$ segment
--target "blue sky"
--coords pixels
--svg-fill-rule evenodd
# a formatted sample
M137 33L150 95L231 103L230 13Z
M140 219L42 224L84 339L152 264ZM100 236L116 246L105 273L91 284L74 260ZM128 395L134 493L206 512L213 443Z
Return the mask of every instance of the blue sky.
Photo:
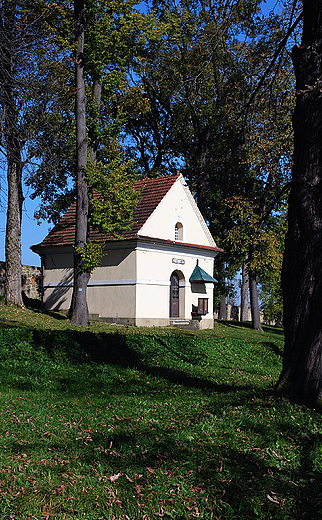
M40 201L32 201L26 192L25 195L26 199L24 203L22 226L22 264L40 266L40 260L39 256L30 250L30 246L39 243L44 239L52 225L44 222L39 226L33 216L34 212L39 202ZM5 260L5 230L6 220L5 201L6 195L4 194L3 204L0 208L0 260ZM282 2L278 0L268 0L267 2L263 2L263 11L275 9L279 10ZM0 182L2 187L5 186L5 172L1 168L0 173Z
M49 228L53 226L47 223L43 223L39 226L33 217L34 211L39 203L31 200L27 194L25 194L26 199L24 203L22 225L22 263L26 265L40 266L40 257L30 250L30 246L41 242L48 233ZM5 237L6 215L5 204L3 203L0 210L0 260L5 260ZM5 172L1 171L2 178L1 183L5 184Z

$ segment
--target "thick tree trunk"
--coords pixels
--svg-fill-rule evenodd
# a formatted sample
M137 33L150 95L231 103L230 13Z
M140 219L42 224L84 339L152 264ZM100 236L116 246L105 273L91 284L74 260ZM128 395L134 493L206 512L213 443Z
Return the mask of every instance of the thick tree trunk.
M6 2L2 7L1 30L6 36L5 44L2 49L2 60L0 74L3 104L4 128L2 128L7 156L7 170L8 192L6 234L5 252L6 256L5 295L6 302L10 301L23 308L21 277L21 230L23 197L22 190L22 163L21 154L22 144L19 138L18 129L18 112L13 88L16 83L13 61L14 57L14 50L13 43L15 36L15 28L17 5L13 2Z
M321 317L322 303L322 0L303 0L304 20L302 46L293 48L293 60L296 77L296 88L297 94L296 107L293 118L294 134L294 164L289 205L289 220L282 274L282 282L284 303L285 344L282 373L276 388L286 390L293 398L321 404L322 396L322 321Z
M252 328L259 331L263 331L260 320L260 313L258 299L258 295L256 279L256 275L255 270L249 269L249 279L250 301L251 306L252 324Z
M78 325L87 325L89 322L89 318L86 295L88 282L90 278L90 273L82 269L82 259L80 253L76 250L83 249L87 241L88 231L88 218L89 204L88 189L86 177L87 155L86 116L86 101L84 71L84 4L83 0L74 0L75 26L75 31L77 42L77 49L75 59L75 76L76 98L75 104L76 126L76 228L74 262L74 286L71 306L70 311L71 323Z
M22 194L22 165L19 148L13 152L8 150L7 145L8 163L7 177L8 183L8 200L6 230L6 241L5 245L6 259L5 288L5 298L6 302L10 301L23 308L21 276L21 231L22 203L23 199Z
M248 321L248 298L249 284L249 280L248 271L246 263L243 263L242 268L241 294L241 321Z

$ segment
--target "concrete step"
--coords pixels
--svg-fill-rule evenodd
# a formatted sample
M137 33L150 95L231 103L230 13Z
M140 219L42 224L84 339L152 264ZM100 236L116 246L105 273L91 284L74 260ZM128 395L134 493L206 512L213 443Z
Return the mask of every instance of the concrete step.
M170 322L170 326L176 328L180 328L189 330L193 330L199 328L199 321L195 320L181 319L177 318L175 319L171 319Z

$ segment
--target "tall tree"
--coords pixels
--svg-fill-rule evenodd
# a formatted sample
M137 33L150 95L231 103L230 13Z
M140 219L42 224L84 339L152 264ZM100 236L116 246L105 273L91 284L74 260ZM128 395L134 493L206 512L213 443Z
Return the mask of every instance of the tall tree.
M98 2L85 4L84 0L74 0L75 36L77 47L75 58L75 77L76 97L75 110L76 132L76 228L74 262L74 284L70 315L72 324L86 325L89 321L86 297L86 291L91 272L97 265L102 254L102 245L90 243L89 236L89 225L101 231L116 234L129 227L128 221L137 202L138 194L133 190L134 176L130 174L131 164L122 160L122 154L116 142L109 143L115 150L104 157L108 170L101 162L97 163L98 147L102 146L101 109L101 102L104 78L109 80L116 87L125 76L122 63L130 52L126 47L119 57L119 64L115 56L111 56L111 48L107 53L101 45L102 31L107 31L116 18L118 27L123 26L118 19L120 13L112 12ZM127 6L120 3L121 15L127 10L131 20L132 3L130 1ZM87 110L85 71L87 67L87 88L91 106ZM118 43L113 45L114 49L125 44L118 39ZM105 42L111 46L111 39L108 34ZM121 36L122 31L114 31L114 36ZM93 196L95 188L99 194L99 198ZM133 33L130 23L126 30ZM85 55L88 63L85 68ZM90 165L87 158L89 150ZM86 34L88 42L85 47ZM119 73L113 80L115 72ZM91 142L88 147L88 137Z
M22 43L22 38L16 39L16 33L19 16L19 7L17 2L9 1L1 2L0 35L2 64L0 69L1 99L3 138L6 156L7 168L8 196L6 232L6 266L5 295L6 301L11 301L18 305L23 307L21 288L21 228L23 196L22 191L22 174L23 164L22 155L23 141L19 134L19 103L16 96L17 92L17 65L15 61L17 49Z
M256 279L258 275L262 275L262 279L267 280L269 271L280 271L283 243L283 238L285 231L285 226L281 226L282 218L277 214L271 214L270 212L266 215L260 212L256 201L243 198L244 197L234 197L228 201L231 216L234 221L234 224L227 234L226 240L227 246L230 250L235 262L236 266L239 266L241 260L247 258L247 267L246 269L249 279L250 298L253 328L261 330Z
M145 174L154 175L161 171L160 161L175 157L195 194L199 208L206 219L210 216L208 195L209 189L208 177L223 156L227 159L231 155L236 159L240 156L238 124L237 119L241 112L247 90L245 60L240 59L243 54L243 45L235 34L241 34L243 23L252 32L251 26L257 10L257 1L248 1L238 5L229 1L218 3L214 8L213 3L190 0L186 2L152 2L161 24L166 22L166 32L158 46L150 46L145 56L135 66L135 76L139 83L134 89L141 89L144 99L148 100L150 111L144 110L129 118L128 131L132 133L144 169L148 163ZM243 167L235 159L234 166L240 174Z
M90 276L90 272L83 268L81 250L83 250L88 239L88 225L89 203L88 187L86 175L88 143L87 138L86 113L86 97L84 71L85 61L84 50L85 28L85 12L83 0L74 0L74 10L75 40L77 44L74 61L75 65L75 90L76 94L75 105L76 139L76 222L75 241L74 264L74 282L71 309L71 322L78 325L87 325L89 321L86 293L87 286Z
M21 288L21 226L23 197L22 192L22 151L23 143L19 137L19 111L13 88L17 80L15 76L16 72L14 68L14 55L15 51L14 36L17 13L17 6L12 2L4 2L2 6L1 27L3 47L3 58L1 70L1 83L3 90L3 100L2 105L4 116L4 129L7 160L8 201L6 231L6 269L5 298L21 306L23 306Z
M115 235L126 229L139 194L132 188L135 180L133 164L125 158L118 140L122 124L122 117L111 102L118 90L123 88L126 83L126 68L128 59L136 45L136 37L142 28L142 15L133 11L133 1L117 1L110 7L103 1L75 0L59 7L55 2L46 20L63 59L74 49L74 82L70 78L70 67L65 66L65 84L67 79L70 86L67 98L62 104L59 98L49 105L49 124L45 121L46 130L35 145L40 162L39 170L30 178L30 184L37 187L35 192L44 198L46 213L56 220L72 196L76 193L76 229L74 259L74 284L70 315L72 324L86 325L89 320L86 299L86 291L91 272L100 262L102 254L102 244L92 243L89 239L90 227L107 234ZM75 35L71 42L69 17L73 13ZM73 89L75 93L75 112L72 107L70 93ZM50 171L57 165L58 175L51 176ZM51 204L58 191L60 201ZM59 152L61 142L63 154ZM53 161L53 151L57 151ZM66 118L62 117L62 112L66 114Z
M40 101L43 94L43 89L39 87L37 76L40 70L40 64L43 59L45 38L42 25L43 12L29 0L2 0L0 4L0 55L1 59L0 76L1 147L1 151L6 162L8 191L6 233L6 268L5 295L6 301L11 301L18 305L23 306L21 287L21 230L23 197L22 182L23 169L30 159L30 142L32 138L32 130L28 123L28 115Z
M106 166L116 161L116 156L121 157L120 135L123 131L125 119L120 98L127 91L129 83L128 71L132 60L145 50L147 39L160 39L160 31L153 17L135 10L135 0L118 0L109 5L102 0L83 0L86 16L84 47L84 54L86 58L84 70L86 95L86 118L89 155L91 162L100 161ZM36 213L37 218L57 222L75 198L75 185L76 135L74 105L74 72L70 58L75 49L74 39L71 35L71 27L70 19L74 17L74 3L68 0L61 5L54 2L49 4L46 21L58 50L59 60L47 64L52 72L53 86L53 95L41 106L41 111L45 116L42 121L42 130L35 141L35 154L37 158L38 168L29 178L28 182L33 190L33 197L41 197L41 203ZM129 159L124 156L124 164Z
M289 206L288 232L286 238L282 278L284 306L285 347L283 361L283 369L277 387L286 391L294 398L321 404L322 394L322 324L321 319L322 295L322 172L322 0L303 0L303 32L301 46L293 49L293 60L296 77L296 107L293 118L294 132L294 164Z

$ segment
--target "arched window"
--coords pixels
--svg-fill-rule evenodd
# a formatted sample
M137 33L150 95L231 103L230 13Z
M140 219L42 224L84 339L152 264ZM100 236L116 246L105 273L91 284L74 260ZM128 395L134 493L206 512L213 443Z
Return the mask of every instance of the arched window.
M177 222L175 226L175 232L174 237L175 241L182 241L183 239L183 225L179 222Z

